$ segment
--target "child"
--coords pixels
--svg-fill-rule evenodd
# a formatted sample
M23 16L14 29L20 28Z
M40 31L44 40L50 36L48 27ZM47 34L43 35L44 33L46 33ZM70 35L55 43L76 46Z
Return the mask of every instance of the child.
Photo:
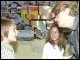
M73 54L69 44L68 44L66 39L65 39L64 35L61 31L59 26L58 26L57 22L54 22L50 30L48 36L49 34L48 38L49 37L43 49L42 59L67 59L71 58Z
M4 19L2 19L1 22L1 59L14 59L14 52L12 46L8 43L15 41L16 41L17 31L16 30L16 26L14 22L10 20Z

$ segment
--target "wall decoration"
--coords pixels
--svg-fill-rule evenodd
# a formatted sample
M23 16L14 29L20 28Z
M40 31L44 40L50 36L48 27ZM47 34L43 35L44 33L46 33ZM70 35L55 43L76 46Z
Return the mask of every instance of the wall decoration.
M27 10L27 6L22 6L22 10L21 13L23 14L27 14L28 8Z
M28 8L29 14L33 15L33 18L30 19L38 19L38 6L28 6Z
M41 19L49 19L49 15L51 12L51 7L49 6L39 6L39 14L41 15Z

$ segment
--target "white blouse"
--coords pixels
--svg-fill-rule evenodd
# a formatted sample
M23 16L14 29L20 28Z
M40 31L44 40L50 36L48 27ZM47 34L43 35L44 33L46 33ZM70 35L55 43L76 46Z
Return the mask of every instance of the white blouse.
M42 60L43 59L64 59L63 54L64 53L64 49L61 49L61 51L57 45L54 46L54 47L48 42L47 42L44 47L43 50Z

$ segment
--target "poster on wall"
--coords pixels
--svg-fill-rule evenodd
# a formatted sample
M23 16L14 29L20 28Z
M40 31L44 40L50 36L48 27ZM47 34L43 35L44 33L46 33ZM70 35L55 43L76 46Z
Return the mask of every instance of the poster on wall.
M29 25L29 19L27 17L28 13L28 9L27 6L22 6L21 11L21 16L22 16L25 23Z
M30 19L38 19L38 6L28 6L28 10L30 11L28 11L31 16L32 16L34 17Z
M41 19L49 19L51 17L49 16L51 12L51 7L49 6L39 6L39 14L41 15Z
M28 11L27 6L22 6L22 9L21 13L23 14L27 14Z

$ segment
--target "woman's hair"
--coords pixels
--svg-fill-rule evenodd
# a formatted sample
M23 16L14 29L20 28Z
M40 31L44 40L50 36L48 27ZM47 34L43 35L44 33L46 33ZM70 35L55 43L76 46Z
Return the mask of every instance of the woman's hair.
M2 39L2 34L6 37L8 37L8 32L9 34L10 27L14 26L16 29L16 27L15 23L11 20L7 19L1 19L1 37Z
M65 10L66 8L70 8L71 9L69 15L74 16L78 15L79 13L79 1L57 1L55 7L53 7L52 12L53 14L53 11L56 15L57 14L61 11Z
M66 44L66 41L64 35L60 29L60 27L59 27L57 22L54 22L53 25L52 25L50 30L49 31L48 38L46 42L48 42L52 44L53 45L55 45L54 41L51 39L51 35L50 34L52 30L52 28L56 27L57 28L59 32L58 45L60 48L65 48Z

